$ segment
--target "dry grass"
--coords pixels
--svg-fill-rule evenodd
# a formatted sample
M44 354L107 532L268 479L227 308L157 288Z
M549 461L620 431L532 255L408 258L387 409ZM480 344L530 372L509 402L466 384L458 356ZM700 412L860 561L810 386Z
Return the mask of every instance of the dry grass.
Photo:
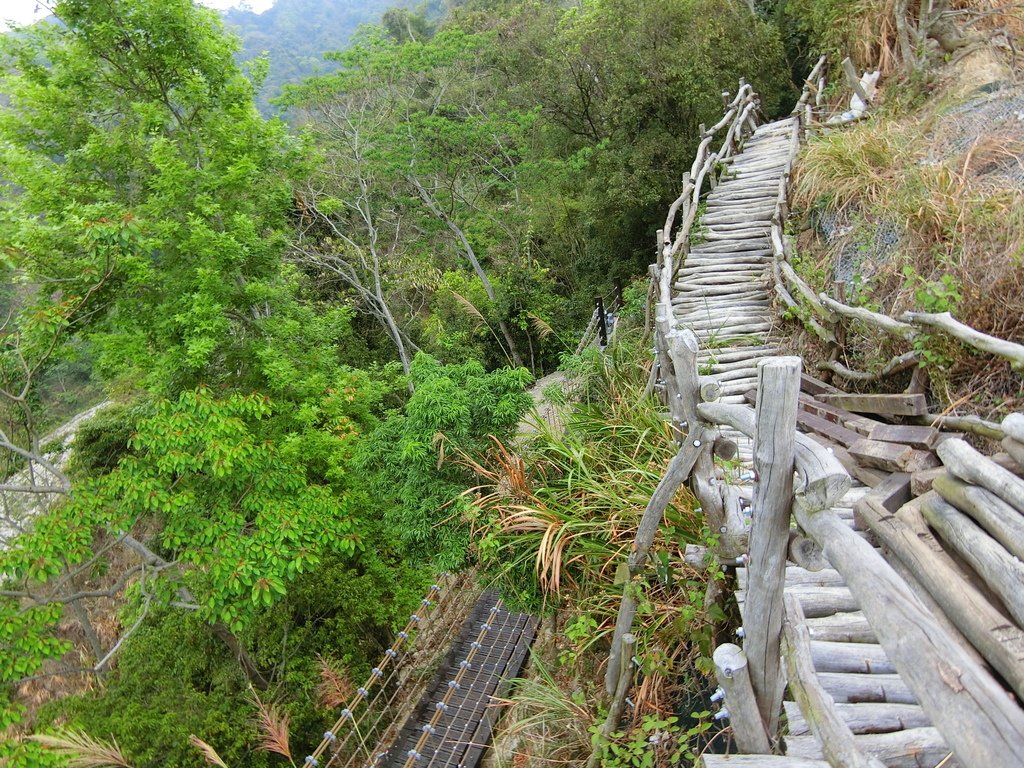
M289 715L280 713L275 703L262 701L254 689L249 688L249 699L256 709L255 724L259 733L260 739L257 749L273 753L283 756L291 762L292 758L289 743Z
M355 692L355 687L345 672L337 669L335 666L318 654L317 662L320 678L316 691L318 702L322 708L329 710L338 709L345 706L352 698Z
M864 283L857 300L896 317L905 310L952 311L955 317L980 331L1019 342L1024 340L1024 190L1006 171L1019 172L1024 161L1024 132L1013 127L978 137L964 152L947 151L942 114L925 112L913 119L874 119L811 142L797 167L793 201L804 210L814 209L849 214L853 230L830 251L812 250L813 266L804 274L817 280L819 288L831 292L832 263L841 249L852 244L870 244L879 221L895 226L904 233L896 252L884 258L864 258L859 269ZM968 396L980 412L991 414L1024 406L1022 380L1003 361L962 349L957 344L935 334L927 343L934 395L941 406ZM872 369L895 351L893 341L861 329L848 337L846 357L855 368Z
M84 732L68 729L52 735L33 735L28 738L66 758L68 768L133 768L112 738L109 742L94 738Z

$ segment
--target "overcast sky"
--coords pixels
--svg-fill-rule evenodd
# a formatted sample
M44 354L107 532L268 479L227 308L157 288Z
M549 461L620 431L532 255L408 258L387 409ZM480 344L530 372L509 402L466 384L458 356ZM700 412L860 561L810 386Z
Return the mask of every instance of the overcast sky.
M7 29L8 21L18 24L26 24L43 17L49 13L38 0L0 0L0 30ZM222 9L240 5L240 0L199 0L205 5ZM273 5L274 0L249 0L248 4L255 12L261 12Z

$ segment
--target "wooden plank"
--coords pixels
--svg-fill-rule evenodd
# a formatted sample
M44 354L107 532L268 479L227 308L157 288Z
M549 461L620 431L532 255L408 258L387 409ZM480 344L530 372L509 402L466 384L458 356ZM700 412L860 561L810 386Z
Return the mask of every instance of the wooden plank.
M906 445L862 438L848 447L850 454L859 462L868 466L892 472L913 472L938 466L938 458L931 452L917 450Z
M919 416L927 413L926 397L922 394L835 394L820 394L818 398L824 402L855 412L888 415L896 415Z
M926 426L879 424L868 433L867 437L871 439L885 442L902 443L918 449L930 450L935 447L939 439L939 430Z
M801 408L797 416L798 425L806 431L812 431L844 447L848 448L862 439L862 435L832 421L828 420Z
M803 373L801 377L801 390L809 395L816 396L822 394L837 394L842 392L836 387L806 373Z
M804 410L841 425L866 437L870 431L882 423L862 415L856 414L837 406L807 395L801 395L800 402L800 407Z

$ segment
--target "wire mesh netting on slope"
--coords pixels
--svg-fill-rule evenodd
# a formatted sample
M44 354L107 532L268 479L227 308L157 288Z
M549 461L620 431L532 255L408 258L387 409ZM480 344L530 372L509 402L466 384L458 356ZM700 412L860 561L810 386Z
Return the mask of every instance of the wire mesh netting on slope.
M967 100L944 111L935 118L934 127L925 135L926 153L919 162L923 166L948 165L952 172L970 178L971 182L992 189L1024 190L1024 89L985 86ZM904 241L905 229L900 221L875 215L869 219L859 207L851 206L839 211L817 210L811 214L811 225L833 253L833 280L851 285L860 277L867 277L894 255Z

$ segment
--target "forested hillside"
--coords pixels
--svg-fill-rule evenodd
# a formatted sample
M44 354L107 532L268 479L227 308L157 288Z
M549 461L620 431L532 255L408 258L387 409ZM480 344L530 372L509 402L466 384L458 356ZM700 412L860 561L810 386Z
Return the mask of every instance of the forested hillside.
M651 360L642 311L656 225L680 189L701 129L721 117L722 95L744 77L757 88L765 117L788 112L819 50L862 54L876 4L868 3L845 25L848 3L818 0L747 4L730 0L585 0L579 4L494 0L387 9L395 3L281 0L267 14L218 14L186 0L56 0L57 25L38 25L0 39L0 243L7 317L0 332L0 437L6 481L0 485L0 765L242 766L298 765L383 654L438 572L467 570L531 610L576 606L557 657L555 706L582 735L564 754L577 758L598 710L592 649L607 641L615 567L671 448L659 404L643 390ZM693 709L718 609L704 605L708 577L680 570L666 549L657 581L665 599L643 605L667 712ZM583 400L569 427L516 438L532 382L562 367L572 383L550 397ZM627 284L620 345L607 358L576 347L597 296L608 295L615 279ZM110 403L78 430L72 448L45 439L70 391ZM710 534L683 493L669 514L672 557ZM647 731L623 736L642 765L669 764ZM671 720L675 760L709 728ZM266 118L259 109L278 88L285 119ZM270 64L239 64L266 49ZM347 32L386 11L380 25ZM330 66L307 78L322 53Z
M256 96L257 105L266 115L272 111L270 100L280 95L282 86L334 68L322 58L325 52L344 49L360 25L380 23L386 10L394 9L388 19L391 24L406 29L409 15L401 10L414 3L391 2L387 0L277 0L271 8L259 14L243 9L232 9L224 13L225 28L239 35L242 41L241 60L247 62L265 55L268 63L265 79ZM426 4L419 11L436 19L441 9L436 5Z

